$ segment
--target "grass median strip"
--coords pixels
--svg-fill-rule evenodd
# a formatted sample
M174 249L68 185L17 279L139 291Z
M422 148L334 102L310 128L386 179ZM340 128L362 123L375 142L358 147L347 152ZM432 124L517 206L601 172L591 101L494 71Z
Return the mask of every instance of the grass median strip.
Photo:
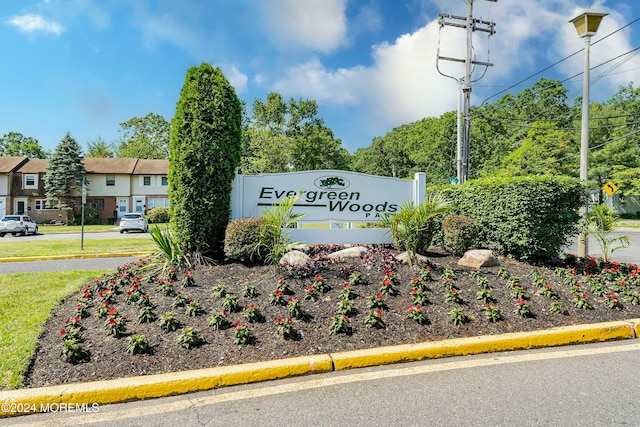
M80 240L40 240L35 244L26 244L23 242L0 242L0 257L5 258L42 256L59 255L69 255L88 254L107 253L112 254L138 252L152 252L156 247L155 243L150 239L139 238L133 239L114 239L85 239L82 250Z
M74 271L40 273L17 273L0 275L0 389L14 389L20 386L27 368L32 357L39 337L52 309L62 300L78 290L86 283L92 279L110 272L110 270L100 270L86 271L74 270Z

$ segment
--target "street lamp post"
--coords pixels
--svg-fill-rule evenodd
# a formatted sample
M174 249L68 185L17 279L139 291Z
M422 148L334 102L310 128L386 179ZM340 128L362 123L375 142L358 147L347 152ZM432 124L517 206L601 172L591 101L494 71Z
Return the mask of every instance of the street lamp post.
M571 20L577 30L579 37L583 38L585 43L585 55L583 81L582 114L581 131L580 160L580 179L585 185L588 185L588 155L589 147L588 143L589 137L589 100L590 78L590 44L591 36L595 35L602 20L607 14L594 12L584 12ZM587 218L587 205L580 206L580 214L582 225L578 241L578 256L584 258L588 255L588 243L586 230Z

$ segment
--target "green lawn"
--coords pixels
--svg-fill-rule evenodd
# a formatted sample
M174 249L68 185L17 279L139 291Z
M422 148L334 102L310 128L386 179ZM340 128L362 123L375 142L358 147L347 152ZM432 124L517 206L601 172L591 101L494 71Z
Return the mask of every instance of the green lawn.
M0 389L15 389L21 386L26 370L34 353L37 342L52 309L65 298L78 290L85 284L97 277L110 272L101 270L87 271L76 271L41 273L17 273L0 275Z
M0 258L32 256L93 254L106 253L112 254L138 252L150 252L157 247L151 238L114 239L84 239L84 250L81 250L81 243L80 238L72 240L51 240L25 241L4 241L0 240Z

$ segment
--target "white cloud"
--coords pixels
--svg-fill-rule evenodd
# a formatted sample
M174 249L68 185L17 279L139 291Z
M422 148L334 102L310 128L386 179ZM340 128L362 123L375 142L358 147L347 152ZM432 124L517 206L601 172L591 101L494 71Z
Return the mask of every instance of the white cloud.
M46 20L46 19L39 15L31 14L13 16L7 23L16 27L22 31L27 33L40 32L49 33L59 35L66 29L63 26L55 22Z
M404 34L393 41L372 47L373 66L329 69L316 57L288 68L272 86L274 90L289 96L301 96L317 100L324 106L361 105L360 117L375 135L388 131L390 128L426 117L434 117L456 109L458 88L454 80L441 76L436 67L438 43L440 38L440 55L464 59L466 48L465 30L446 26L439 35L438 21L434 20L412 33ZM577 14L577 9L563 0L502 0L499 7L493 6L489 17L479 8L478 17L496 22L497 33L488 40L486 33L476 32L474 39L474 60L494 62L480 82L473 83L472 105L478 105L485 97L493 94L582 48L583 42L568 21ZM621 32L592 48L591 64L595 65L632 49L628 33ZM582 71L582 54L522 84L529 87L542 77L557 78L569 77ZM631 77L630 73L611 74L599 84L605 86L609 97L622 84L627 84ZM609 10L598 34L600 38L623 25L624 20L622 16ZM442 60L438 64L441 71L457 78L464 77L464 65ZM640 58L634 57L623 69L640 68ZM592 79L608 67L604 67L597 73L592 71ZM480 77L481 69L474 72L474 78ZM581 87L581 79L576 83Z
M268 1L261 1L257 5L265 16L268 36L277 47L283 50L308 49L323 52L330 52L343 45L347 34L347 22L345 13L346 5L346 0L272 0Z
M221 65L220 68L222 69L225 76L229 82L234 88L237 94L241 94L247 91L247 84L248 80L247 76L240 71L237 66L233 65Z

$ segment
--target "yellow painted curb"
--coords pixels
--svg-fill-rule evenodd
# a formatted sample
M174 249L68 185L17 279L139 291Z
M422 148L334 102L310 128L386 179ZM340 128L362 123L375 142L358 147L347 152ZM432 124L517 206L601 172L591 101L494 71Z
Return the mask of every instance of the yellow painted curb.
M427 359L523 349L555 346L622 339L636 338L636 330L627 322L623 321L611 322L553 328L548 330L512 333L445 340L441 341L402 345L335 353L331 353L335 370L341 370Z
M632 328L634 329L636 338L640 338L640 319L638 318L634 319L628 319L627 322L631 324Z
M40 261L53 260L76 259L108 258L121 257L144 257L150 254L147 252L137 252L135 253L111 253L83 254L61 255L44 256L24 257L4 258L0 258L0 263L5 262L19 262Z
M31 408L38 412L49 407L61 405L86 405L89 409L94 404L104 404L159 397L217 388L227 386L252 383L314 373L322 373L332 371L332 361L328 355L320 354L312 356L307 356L278 360L171 373L101 381L6 391L0 392L0 401L2 405L0 417L4 417L23 414L7 412L6 409L15 408L29 408L27 412L33 412Z

